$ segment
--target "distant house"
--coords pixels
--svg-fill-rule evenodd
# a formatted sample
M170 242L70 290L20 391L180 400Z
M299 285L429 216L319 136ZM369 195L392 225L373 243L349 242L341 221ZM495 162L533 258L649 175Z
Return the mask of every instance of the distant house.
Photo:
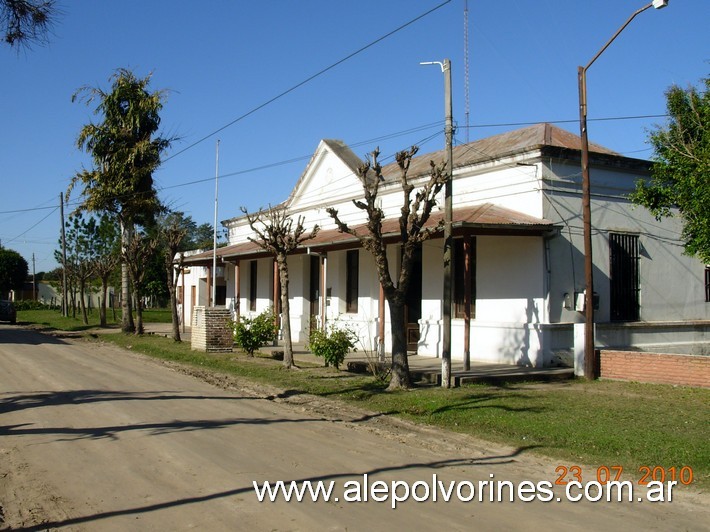
M453 192L454 292L452 315L452 359L462 359L468 335L472 360L542 367L570 362L574 341L574 323L582 323L584 279L581 202L580 138L551 124L539 124L455 147ZM683 254L677 220L656 221L644 208L635 208L626 197L638 179L650 176L650 162L626 157L593 143L590 147L592 202L594 284L598 297L596 345L710 351L706 336L697 334L697 323L710 317L704 264ZM323 139L283 205L294 216L304 216L307 229L318 223L322 231L289 259L292 341L305 342L311 323L335 320L353 327L368 348L390 347L387 305L383 306L373 258L351 237L339 232L324 208L334 206L352 227L365 223L364 214L351 203L364 195L355 170L363 161L340 141ZM244 216L221 222L229 231L229 245L218 250L216 305L227 305L235 315L249 315L278 305L273 259L247 239L253 235ZM422 355L440 357L442 344L443 241L440 235L424 243L408 302L408 349ZM194 305L211 305L211 251L188 256L181 292L188 324ZM396 223L401 199L395 164L383 168L385 179L381 191L391 263L397 264L399 252ZM421 155L412 162L410 175L426 177L430 160L443 161L444 151ZM463 317L466 285L472 301L470 324ZM444 216L442 200L434 217Z

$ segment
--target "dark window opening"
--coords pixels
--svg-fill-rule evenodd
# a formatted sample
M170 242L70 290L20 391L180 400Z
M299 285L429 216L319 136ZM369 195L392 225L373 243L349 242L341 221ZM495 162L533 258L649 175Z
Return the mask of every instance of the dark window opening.
M359 271L359 250L348 250L346 258L346 313L357 313L358 309Z
M249 294L249 311L256 311L257 287L257 261L251 261L250 264L249 279L250 277Z
M638 321L640 307L639 300L640 289L639 278L639 242L638 235L611 233L609 236L610 254L610 316L612 321Z
M215 306L226 306L226 299L227 289L226 285L217 285L215 288Z
M706 266L705 271L705 302L710 302L710 266Z
M465 318L465 301L466 293L465 289L466 285L465 280L465 248L463 239L455 239L453 251L454 259L453 299L454 309L454 318ZM470 301L470 315L471 319L475 319L476 297L476 239L471 237L470 262L470 289L469 293Z

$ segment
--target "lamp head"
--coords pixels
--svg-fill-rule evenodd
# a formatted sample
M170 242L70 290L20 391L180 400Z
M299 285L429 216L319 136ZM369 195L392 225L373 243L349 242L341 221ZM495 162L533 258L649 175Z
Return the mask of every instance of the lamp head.
M669 0L652 0L652 4L655 9L661 9L668 6L668 4Z

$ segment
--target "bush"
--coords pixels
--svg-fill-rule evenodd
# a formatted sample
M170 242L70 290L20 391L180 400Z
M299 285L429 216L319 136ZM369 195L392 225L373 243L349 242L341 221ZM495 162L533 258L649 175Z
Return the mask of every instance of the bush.
M326 365L332 365L336 368L339 368L348 352L354 348L357 338L355 333L351 330L347 328L339 328L334 325L329 325L325 331L312 327L309 337L307 348L316 356L323 357Z
M254 352L263 346L273 342L276 338L278 330L275 324L275 317L271 309L269 309L252 318L243 317L237 322L233 324L234 338L235 344L247 352L249 356L253 356Z
M14 306L17 311L36 310L45 310L49 309L56 308L45 304L40 301L30 300L19 300L14 302Z

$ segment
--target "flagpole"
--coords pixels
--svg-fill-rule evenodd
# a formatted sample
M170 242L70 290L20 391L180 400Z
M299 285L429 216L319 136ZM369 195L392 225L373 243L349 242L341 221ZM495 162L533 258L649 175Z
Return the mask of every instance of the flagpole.
M215 182L214 216L213 247L212 281L212 287L211 296L212 306L216 306L216 260L217 238L218 201L218 186L219 164L219 150L220 140L216 140L216 159Z

